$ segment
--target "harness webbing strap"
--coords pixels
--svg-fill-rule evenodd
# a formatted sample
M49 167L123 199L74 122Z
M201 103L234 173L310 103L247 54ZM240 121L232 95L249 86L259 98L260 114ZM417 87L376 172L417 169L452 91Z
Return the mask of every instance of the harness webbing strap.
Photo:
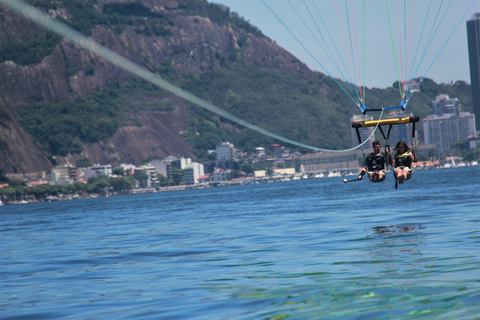
M379 129L381 133L385 140L389 139L385 136L385 135L383 130L381 126L379 126Z
M390 124L387 137L387 140L390 135L390 133L392 129L393 125L391 124Z
M360 133L359 134L359 129L357 126L356 131L356 132L359 143L360 145L362 143Z

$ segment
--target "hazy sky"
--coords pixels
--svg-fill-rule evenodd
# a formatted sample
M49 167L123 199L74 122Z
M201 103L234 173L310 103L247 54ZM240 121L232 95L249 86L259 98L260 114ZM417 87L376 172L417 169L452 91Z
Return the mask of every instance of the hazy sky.
M225 5L258 28L265 34L311 68L351 82L363 84L370 88L374 87L385 88L397 80L426 76L438 83L462 80L470 83L466 22L476 13L480 12L480 0L410 0L388 1L388 15L386 2L382 0L369 0L365 2L358 0L307 0L208 0ZM282 22L262 3L265 2ZM457 29L453 32L459 22Z

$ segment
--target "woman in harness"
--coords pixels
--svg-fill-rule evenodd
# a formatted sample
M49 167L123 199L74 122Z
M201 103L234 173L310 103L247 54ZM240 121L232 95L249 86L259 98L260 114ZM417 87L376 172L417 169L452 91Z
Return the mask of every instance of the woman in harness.
M394 175L399 184L403 184L405 180L409 180L412 175L412 162L417 162L417 157L415 152L415 148L414 146L410 149L404 141L399 141L394 149L396 153L393 160L394 168Z
M386 176L386 164L387 166L391 165L391 155L390 151L388 147L386 147L386 154L381 152L381 146L379 141L374 141L372 144L373 150L374 152L369 154L365 160L364 166L358 177L358 180L361 180L364 174L368 172L369 179L373 182L381 182L385 180Z

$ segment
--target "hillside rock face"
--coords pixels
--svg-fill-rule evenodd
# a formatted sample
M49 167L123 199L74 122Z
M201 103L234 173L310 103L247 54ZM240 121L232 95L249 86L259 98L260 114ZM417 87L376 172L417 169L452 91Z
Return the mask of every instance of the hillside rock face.
M173 35L160 37L141 35L129 26L116 33L104 25L96 25L91 32L91 38L124 57L153 71L167 59L181 72L193 72L198 73L222 67L219 57L226 57L239 53L247 63L273 69L284 69L305 78L314 78L313 72L289 53L268 39L218 25L207 18L181 14L177 1L169 0L144 0L137 1L155 13L162 14L174 23L170 27ZM63 38L50 55L37 64L24 66L8 61L0 62L0 174L49 171L53 165L20 126L15 114L17 109L33 101L58 102L89 94L115 81L123 82L132 78L131 74ZM138 165L147 159L172 155L194 157L192 148L183 138L182 133L188 130L185 121L187 110L185 102L181 99L175 99L175 111L144 112L134 115L141 120L143 127L121 127L112 138L97 144L84 144L84 153L57 158L57 162L74 162L81 157L87 157L96 163L106 163L112 159ZM13 40L23 42L29 41L42 30L38 26L0 4L0 45L4 45ZM69 12L49 10L51 16L59 15L70 20ZM114 1L98 1L97 9L100 13L103 6ZM84 72L93 66L94 74Z
M7 104L4 97L0 96L0 176L4 176L8 173L29 173L34 172L47 171L51 166L49 161L42 151L33 141L32 137L27 134L20 126L12 110L12 106Z

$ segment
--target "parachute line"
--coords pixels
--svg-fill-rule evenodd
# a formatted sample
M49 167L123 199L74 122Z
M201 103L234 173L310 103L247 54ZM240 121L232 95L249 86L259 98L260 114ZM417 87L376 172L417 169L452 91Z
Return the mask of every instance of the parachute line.
M365 50L366 46L365 47L366 31L365 33L366 23L366 0L364 0L363 5L363 49L363 93L364 101L363 101L365 104L365 88L366 90L365 74L366 70L365 69L365 64L366 54Z
M388 20L389 24L391 38L394 56L395 65L397 73L397 77L399 84L399 89L401 98L402 96L402 91L399 74L398 68L398 64L397 62L395 46L393 36L391 23L389 11L388 6L388 0L385 0L386 7Z
M330 55L328 54L318 39L306 23L301 16L298 11L289 0L288 1L290 5L296 13L299 18L303 23L305 27L309 30L310 34L313 36L317 43L323 51L327 56L331 62L335 65L337 69L341 74L344 80L353 96L357 96L359 102L360 101L361 101L360 97L359 97L357 92L353 90L351 85L346 79L335 60L334 59L333 55L326 42L324 37L319 29L317 24L304 0L303 1L304 5L312 20L317 29L318 32L327 46L327 49L329 49Z
M426 17L423 24L422 30L420 34L419 40L417 45L416 50L412 64L409 75L412 75L415 63L419 48L420 48L421 39L422 39L425 29L426 23L428 19L428 14L429 16L431 6L432 4L432 0L430 0L430 2L427 10ZM407 78L416 78L410 76ZM412 7L412 13L413 11L413 5ZM412 17L413 19L413 16Z
M331 50L318 25L315 20L312 14L305 1L306 0L303 0L303 3L309 14L311 19L315 26L329 52L329 54L327 54L325 50L313 33L309 30L314 38L330 60L335 66L338 71L339 71L353 96L357 96L357 97L360 102L360 96L359 98L358 93L353 90L351 83L350 75L347 74L350 80L350 82L348 81L343 73L336 60L334 55ZM321 20L323 21L323 20L317 8L317 11L320 16ZM325 25L325 28L328 33L328 30ZM301 18L297 11L297 16L298 14L301 20ZM338 56L341 58L337 51ZM314 3L314 4L316 8L315 1ZM306 26L305 22L304 23Z
M455 32L459 26L460 25L470 9L476 1L477 0L472 0L471 4L470 5L465 12L451 33L442 47L435 57L434 59L424 74L421 79L417 84L414 90L413 91L406 100L408 103L408 100L412 97L413 93L418 87L423 80L426 75L435 62L438 57L441 53Z
M322 16L315 2L313 2L314 5L319 16L322 21L324 27L328 34L336 53L342 64L343 68L348 76L349 77L349 81L347 81L345 77L341 71L339 67L337 67L337 70L339 70L350 89L353 95L356 95L351 87L351 85L352 81L344 62L341 56L335 43L332 38L331 34L328 29Z
M304 49L318 64L331 78L331 79L335 81L344 92L360 107L359 103L348 93L345 89L330 73L311 52L288 27L268 5L264 0L259 0L274 16L281 24Z
M436 23L443 4L443 0L442 1L438 9L434 22L430 31L430 33L426 43L424 51L421 58L414 75L413 78L416 78L418 72L422 62L427 52L429 47L433 40L440 26L441 22L440 21L435 30L435 27ZM441 20L442 20L446 13L451 2L451 0L449 4L447 7Z

